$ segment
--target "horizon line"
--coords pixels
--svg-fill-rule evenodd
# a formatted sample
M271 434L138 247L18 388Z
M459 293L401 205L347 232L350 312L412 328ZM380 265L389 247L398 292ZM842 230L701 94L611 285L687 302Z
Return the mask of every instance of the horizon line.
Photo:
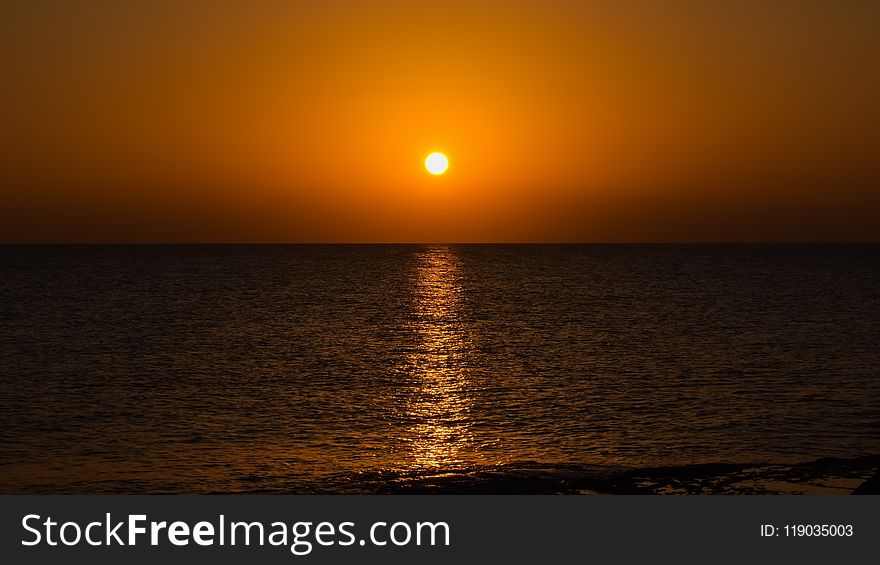
M755 241L721 241L560 241L411 241L365 241L361 242L351 241L263 241L259 242L237 241L174 242L162 241L100 242L102 241L62 242L0 242L0 246L6 247L19 246L268 246L345 245L350 246L361 245L408 246L455 245L548 245L635 246L788 246L809 246L824 245L831 246L880 245L880 241L867 240L845 241L793 241L777 240Z

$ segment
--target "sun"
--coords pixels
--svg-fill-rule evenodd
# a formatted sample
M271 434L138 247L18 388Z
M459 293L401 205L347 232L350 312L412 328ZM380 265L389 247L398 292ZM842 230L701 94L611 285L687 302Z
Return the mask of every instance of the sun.
M448 165L448 159L444 154L437 152L429 154L425 160L425 167L429 173L436 175L440 175L446 172Z

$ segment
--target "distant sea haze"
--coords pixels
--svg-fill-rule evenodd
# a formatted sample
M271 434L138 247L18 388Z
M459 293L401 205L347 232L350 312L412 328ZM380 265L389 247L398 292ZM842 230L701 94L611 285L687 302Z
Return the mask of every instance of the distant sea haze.
M212 246L0 246L0 493L410 492L813 492L799 483L846 491L874 472L880 444L880 246L595 245L220 245Z

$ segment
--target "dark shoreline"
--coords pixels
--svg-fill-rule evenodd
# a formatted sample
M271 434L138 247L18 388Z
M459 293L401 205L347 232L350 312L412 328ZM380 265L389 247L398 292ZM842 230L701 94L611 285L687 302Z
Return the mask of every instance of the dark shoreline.
M796 464L761 463L714 463L636 468L573 465L549 465L532 462L517 463L466 469L437 469L401 472L366 472L355 476L340 474L321 484L292 486L284 494L428 494L451 495L490 494L568 495L577 494L647 495L661 494L682 495L750 495L785 494L824 495L877 494L876 482L880 473L880 455L868 455L852 458L824 458ZM283 494L275 489L256 489L239 493ZM231 494L221 492L209 494Z
M643 468L586 468L575 466L551 467L534 464L502 466L463 473L424 474L398 478L377 491L382 494L402 493L417 494L439 493L450 494L614 494L626 495L649 494L849 494L869 481L875 481L880 467L880 455L869 455L850 459L826 458L791 465L767 463L714 463Z
M624 467L524 462L475 467L397 471L385 470L332 474L310 482L294 479L283 481L273 478L273 487L261 488L257 480L252 488L228 490L181 490L139 481L109 481L96 490L94 483L64 490L25 486L7 490L3 494L43 495L48 494L279 494L446 495L499 494L530 495L585 495L596 494L629 495L824 495L880 494L880 454L847 458L825 458L794 464L772 463L714 463L645 467Z

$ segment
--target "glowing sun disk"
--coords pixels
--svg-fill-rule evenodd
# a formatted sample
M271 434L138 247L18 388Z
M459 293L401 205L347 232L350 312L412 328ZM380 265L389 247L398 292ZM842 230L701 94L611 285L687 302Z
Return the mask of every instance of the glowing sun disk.
M434 175L439 175L444 173L448 167L448 159L444 154L437 152L428 155L425 161L425 167L428 171L430 173Z

